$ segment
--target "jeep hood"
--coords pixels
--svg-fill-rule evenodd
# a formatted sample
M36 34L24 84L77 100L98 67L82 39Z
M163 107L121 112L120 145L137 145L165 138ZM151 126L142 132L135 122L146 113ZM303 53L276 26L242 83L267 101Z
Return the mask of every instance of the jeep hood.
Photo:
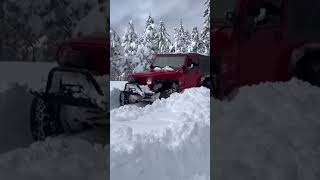
M182 70L150 70L150 71L139 73L130 74L129 77L131 77L137 80L139 81L137 82L144 84L148 78L150 78L154 80L173 80L179 78L182 74Z

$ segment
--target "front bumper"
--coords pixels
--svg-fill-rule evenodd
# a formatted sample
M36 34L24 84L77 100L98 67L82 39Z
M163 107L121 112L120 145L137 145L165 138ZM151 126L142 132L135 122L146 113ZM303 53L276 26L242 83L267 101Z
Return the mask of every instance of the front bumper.
M159 99L160 93L158 92L154 92L149 89L148 86L142 86L137 83L136 83L128 82L130 83L126 83L124 90L122 91L124 98L128 103L133 104L131 103L146 102L153 102L157 99Z

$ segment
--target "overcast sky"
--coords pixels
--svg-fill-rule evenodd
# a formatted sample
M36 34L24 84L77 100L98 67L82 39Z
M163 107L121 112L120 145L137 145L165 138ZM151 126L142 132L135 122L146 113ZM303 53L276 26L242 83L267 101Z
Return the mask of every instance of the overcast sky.
M205 9L205 0L110 0L110 18L111 28L117 31L120 36L122 36L129 21L132 19L136 32L140 35L142 34L145 27L145 23L148 17L149 12L155 21L155 24L158 25L161 17L165 23L168 32L173 39L173 28L179 25L181 18L185 29L187 29L191 34L192 28L196 26L200 32L202 30L204 18L202 17Z

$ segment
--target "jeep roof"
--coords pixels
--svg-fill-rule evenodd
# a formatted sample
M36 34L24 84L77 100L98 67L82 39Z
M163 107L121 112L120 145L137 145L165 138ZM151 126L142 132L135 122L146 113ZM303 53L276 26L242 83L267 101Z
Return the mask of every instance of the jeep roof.
M93 34L81 36L82 37L73 38L62 43L58 50L58 56L60 56L61 50L65 49L67 47L74 46L84 48L101 48L106 49L98 52L100 52L105 51L103 52L104 56L100 53L96 54L95 52L94 56L98 58L94 58L89 60L86 60L85 65L80 65L82 67L101 75L104 74L109 74L109 35L106 33L93 33ZM64 62L60 62L60 58L58 58L58 62L60 65L64 65ZM74 66L79 66L79 64L77 65L77 62L74 62ZM90 52L96 51L94 50L90 50ZM103 58L100 59L101 55Z

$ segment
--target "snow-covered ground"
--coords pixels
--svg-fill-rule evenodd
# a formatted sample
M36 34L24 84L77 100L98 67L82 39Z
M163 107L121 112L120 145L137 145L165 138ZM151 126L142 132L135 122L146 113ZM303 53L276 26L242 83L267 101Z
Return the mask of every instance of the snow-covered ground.
M111 134L110 161L111 179L137 179L141 180L148 179L191 179L196 180L209 179L210 161L210 156L214 156L214 177L224 179L319 179L320 165L320 142L319 138L320 122L320 89L293 78L290 82L276 83L266 83L255 86L241 88L238 95L230 102L225 101L209 100L209 90L205 88L195 88L187 90L181 94L174 94L167 99L157 101L150 105L142 106L130 105L119 107L118 100L118 94L123 87L125 82L111 82ZM103 179L107 176L108 162L108 146L95 143L81 136L61 136L41 142L32 142L29 130L29 110L31 98L27 90L41 88L48 72L56 64L44 63L28 63L0 62L0 179L30 179L34 180L51 179ZM214 153L210 154L209 139L213 140ZM214 118L210 126L210 107ZM210 138L210 127L213 129L213 136Z
M110 113L111 129L110 146L111 179L127 179L138 180L151 179L158 180L197 179L209 179L210 175L210 107L209 89L204 88L195 88L187 90L181 94L175 93L167 99L158 100L152 104L141 107L133 105L129 105L121 107L117 107L113 101L119 97L117 93L117 97L112 97L119 91L118 88L123 89L124 82L111 82L111 105L113 108Z
M57 65L54 63L35 63L13 62L1 62L0 65L0 143L0 153L2 153L14 149L18 147L24 147L28 145L33 141L31 135L29 127L29 113L32 99L32 95L29 93L29 89L38 90L44 87L47 76L50 69Z
M319 174L320 170L320 113L319 109L320 105L320 89L309 84L295 79L290 80L292 81L277 83L266 83L255 86L241 88L238 95L230 102L213 101L212 112L213 118L213 141L214 153L210 155L214 157L214 177L217 179L284 179L296 180L301 179L315 180L320 178Z

